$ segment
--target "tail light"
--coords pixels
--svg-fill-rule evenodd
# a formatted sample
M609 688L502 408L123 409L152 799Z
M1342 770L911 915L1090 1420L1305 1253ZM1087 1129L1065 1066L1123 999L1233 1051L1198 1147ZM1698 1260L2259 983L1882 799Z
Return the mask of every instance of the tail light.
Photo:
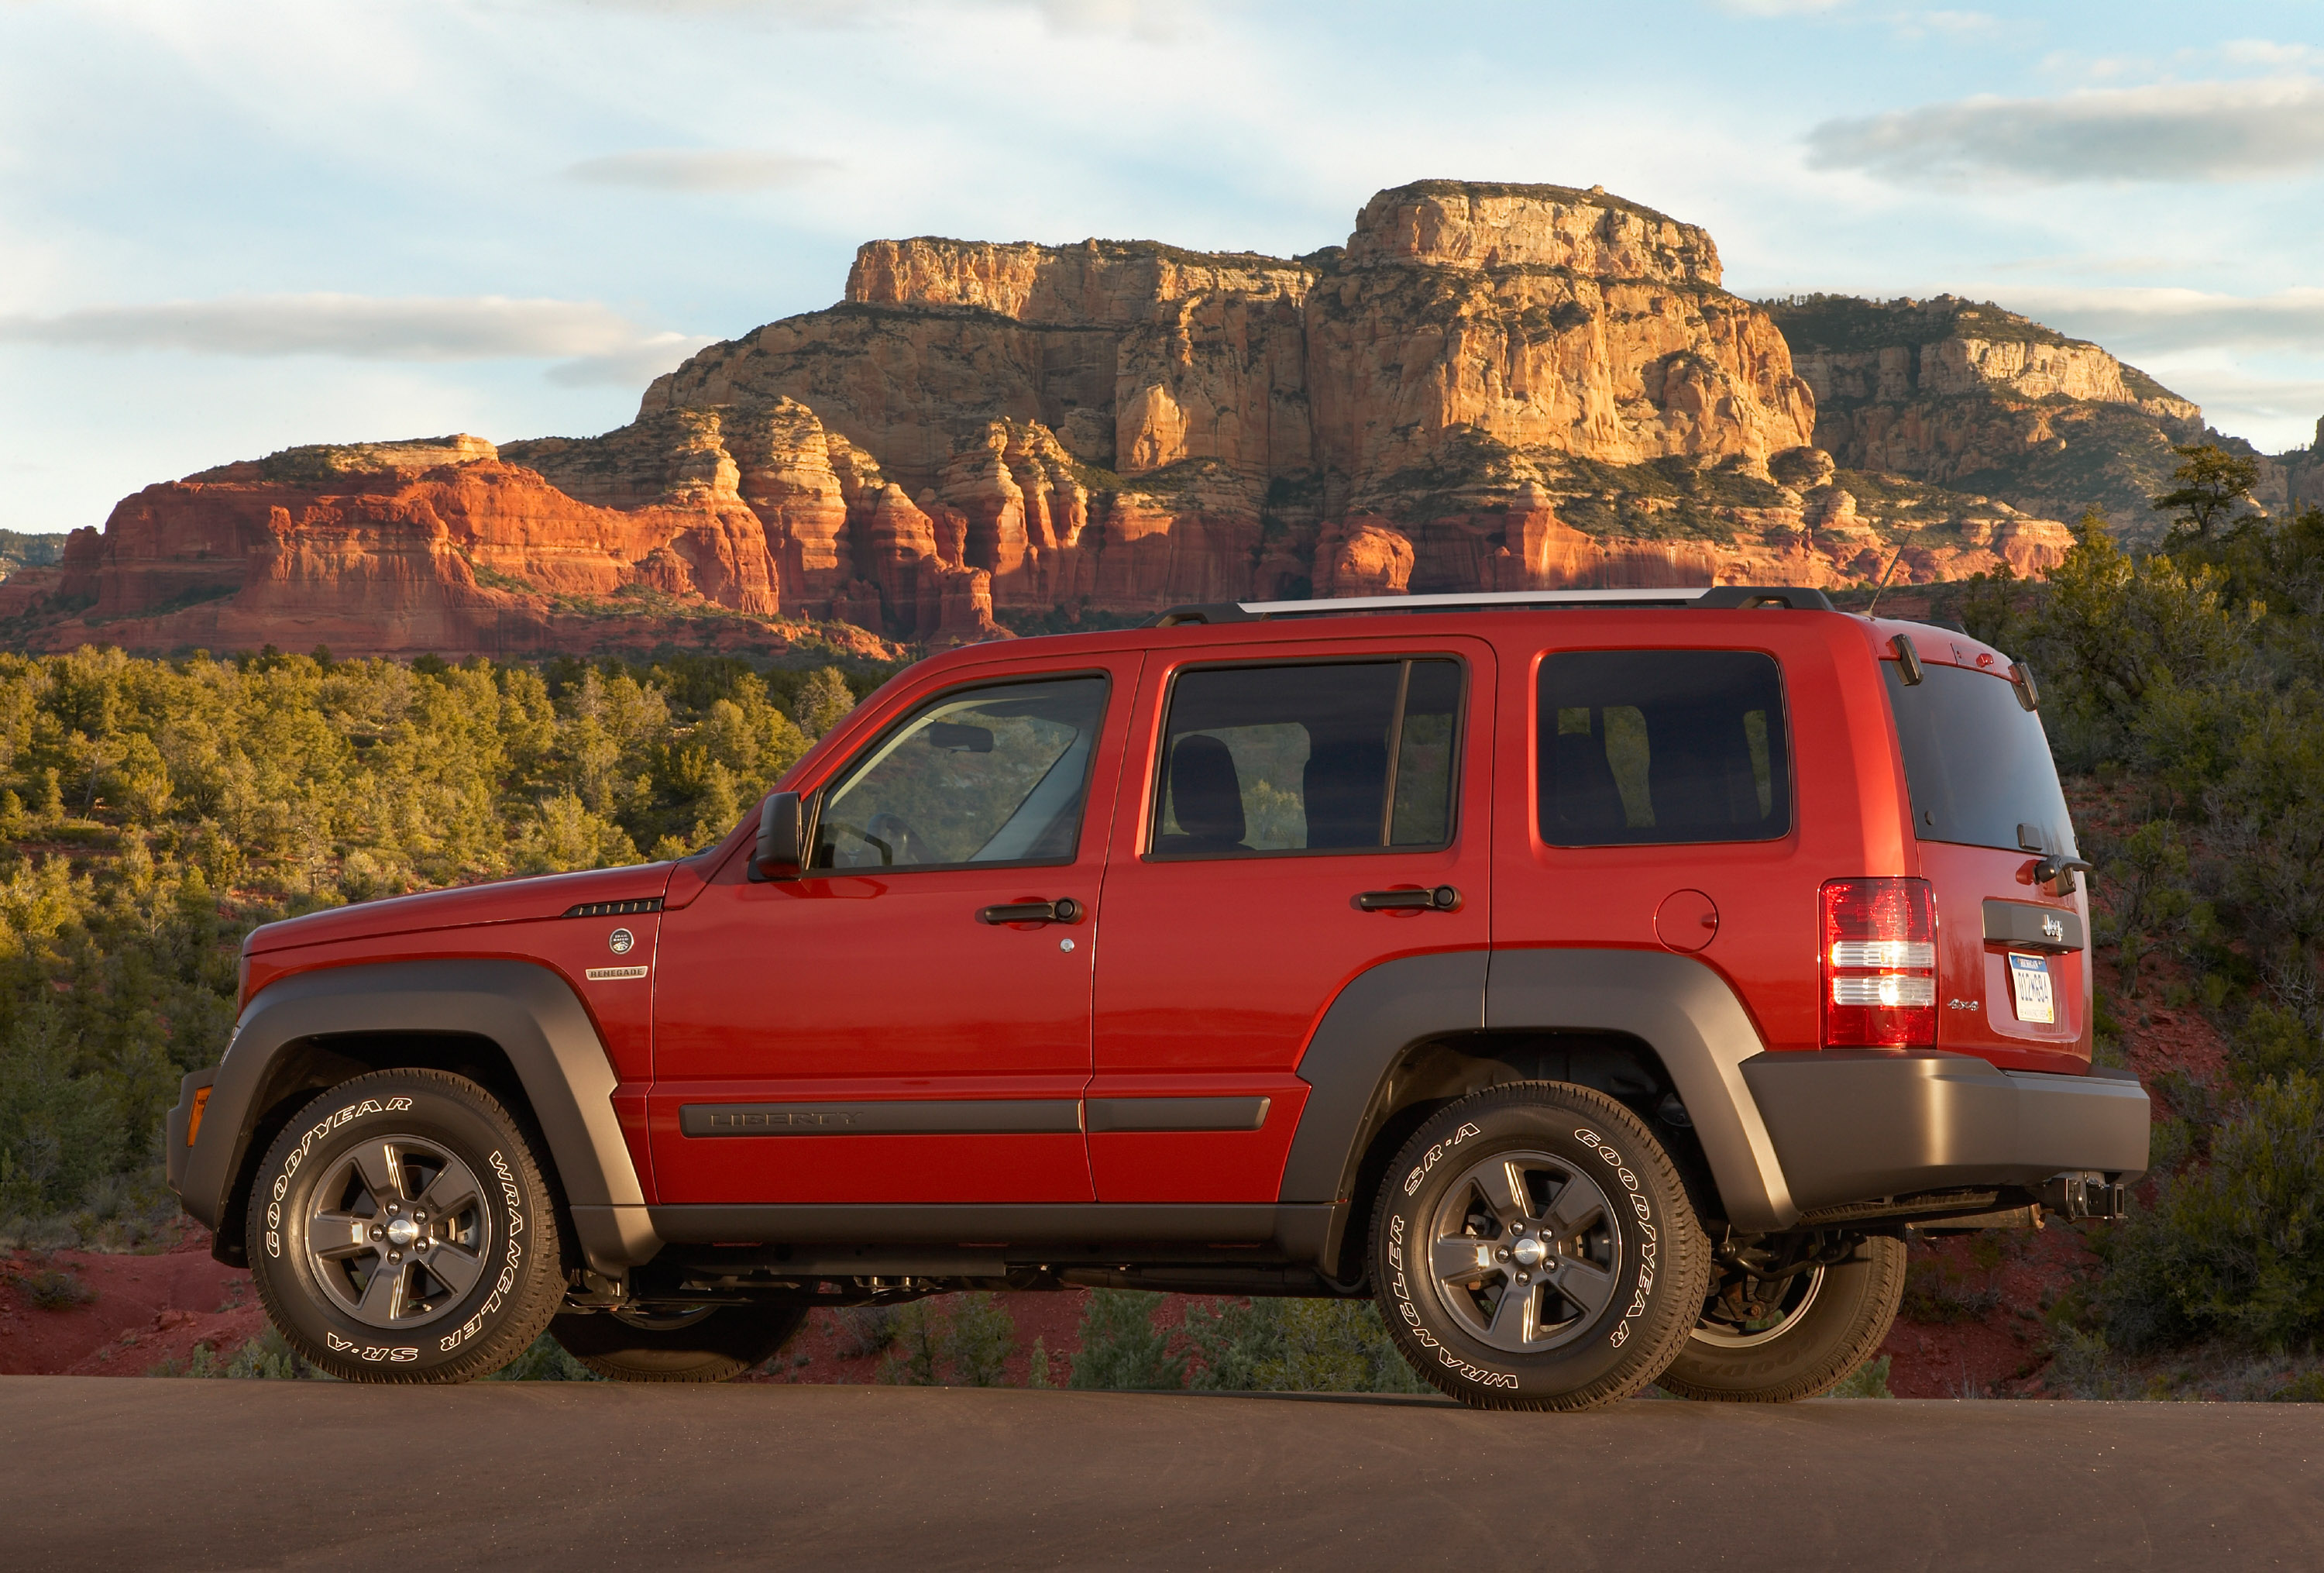
M1828 881L1821 888L1822 1044L1826 1047L1904 1048L1933 1044L1936 1035L1935 921L1931 886L1923 879L1886 877Z

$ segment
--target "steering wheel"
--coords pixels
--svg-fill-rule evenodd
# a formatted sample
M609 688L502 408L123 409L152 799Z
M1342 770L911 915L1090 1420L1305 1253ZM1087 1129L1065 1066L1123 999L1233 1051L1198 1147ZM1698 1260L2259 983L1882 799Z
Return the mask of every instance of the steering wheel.
M863 838L881 852L883 865L891 866L900 863L923 862L927 844L903 818L894 813L882 811L872 817L863 833Z

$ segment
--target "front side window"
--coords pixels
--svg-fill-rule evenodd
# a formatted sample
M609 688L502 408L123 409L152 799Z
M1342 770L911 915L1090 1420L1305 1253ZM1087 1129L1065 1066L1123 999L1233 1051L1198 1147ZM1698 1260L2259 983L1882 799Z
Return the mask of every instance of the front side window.
M1577 652L1549 656L1540 663L1536 718L1539 833L1544 843L1568 846L1773 840L1789 833L1792 810L1787 727L1779 669L1773 658L1756 652L1709 651Z
M1208 857L1440 847L1452 840L1452 797L1464 670L1457 661L1438 658L1192 670L1180 674L1173 686L1157 785L1157 819L1151 856Z
M872 746L826 793L817 817L811 867L822 869L950 867L989 865L1069 863L1074 857L1093 751L1108 691L1102 676L1076 676L953 691L931 702Z

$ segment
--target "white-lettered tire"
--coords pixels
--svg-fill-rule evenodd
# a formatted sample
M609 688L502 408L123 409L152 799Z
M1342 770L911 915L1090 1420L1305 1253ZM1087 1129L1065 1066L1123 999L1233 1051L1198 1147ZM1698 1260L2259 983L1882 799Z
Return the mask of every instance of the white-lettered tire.
M1432 1384L1471 1405L1499 1409L1579 1410L1615 1402L1650 1385L1684 1342L1701 1309L1709 1267L1709 1248L1674 1163L1640 1119L1618 1102L1590 1088L1553 1081L1498 1085L1447 1106L1421 1126L1390 1166L1373 1213L1372 1272L1383 1315L1405 1356Z
M549 1331L566 1350L591 1370L611 1380L669 1383L723 1382L750 1370L777 1354L807 1319L806 1308L766 1305L729 1305L682 1309L669 1313L612 1311L558 1314Z
M537 1338L561 1304L563 1286L554 1206L528 1140L504 1106L475 1082L435 1069L394 1069L355 1078L313 1099L274 1143L258 1169L246 1225L254 1277L269 1317L300 1356L337 1378L373 1383L451 1383L484 1375L511 1362Z
M1829 1392L1874 1354L1884 1341L1898 1310L1906 1276L1906 1250L1901 1240L1874 1235L1856 1245L1845 1259L1766 1282L1733 1268L1711 1284L1701 1320L1658 1383L1679 1397L1700 1401L1778 1403L1816 1397Z

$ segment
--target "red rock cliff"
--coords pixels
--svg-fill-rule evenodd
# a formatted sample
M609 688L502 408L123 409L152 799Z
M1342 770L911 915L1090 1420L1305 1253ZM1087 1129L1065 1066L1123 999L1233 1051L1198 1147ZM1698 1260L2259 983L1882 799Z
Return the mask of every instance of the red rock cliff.
M842 302L706 348L647 389L635 421L597 438L490 444L471 437L291 451L148 488L118 506L102 535L76 535L62 563L0 584L0 608L37 645L103 638L148 648L327 642L336 650L514 652L616 642L793 641L807 618L936 645L1001 635L998 618L1142 613L1181 601L1401 591L1725 582L1855 583L1894 557L1907 579L2053 561L2068 541L2062 527L1932 488L1853 495L1813 444L1817 402L1768 312L1728 292L1708 234L1600 190L1427 181L1379 194L1344 245L1295 260L1094 240L1070 246L909 239L861 247Z

